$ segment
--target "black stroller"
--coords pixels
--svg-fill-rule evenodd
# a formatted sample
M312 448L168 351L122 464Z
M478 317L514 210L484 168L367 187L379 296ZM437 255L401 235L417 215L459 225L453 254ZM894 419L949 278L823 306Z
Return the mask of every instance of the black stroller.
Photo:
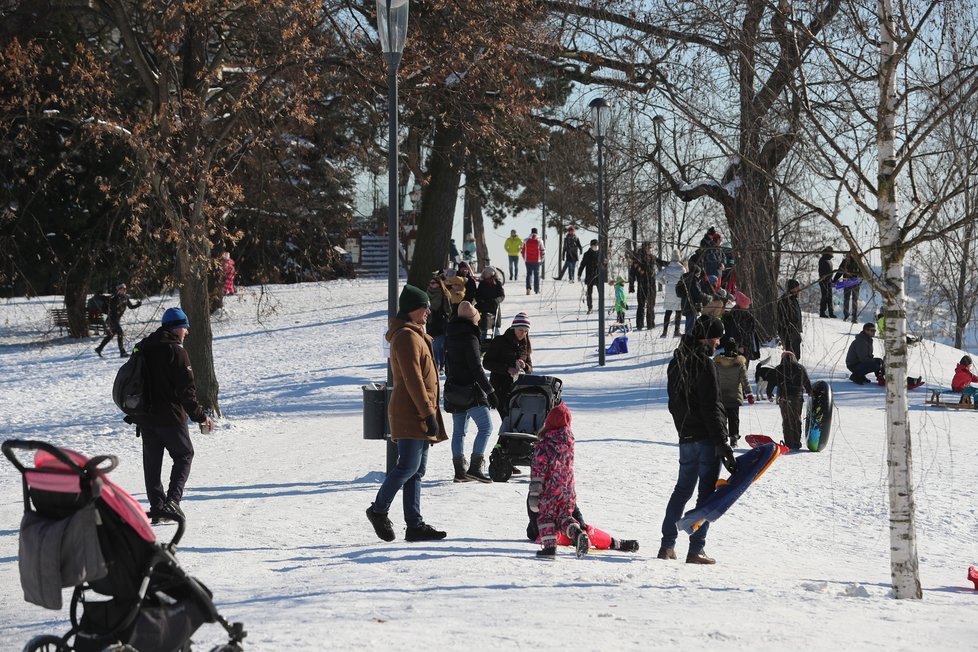
M217 613L209 589L181 569L173 553L185 530L182 518L170 543L160 545L140 504L106 477L119 464L115 456L97 456L90 460L79 453L38 441L7 440L0 448L22 475L25 514L21 522L19 565L25 600L54 610L62 607L61 587L75 586L70 605L71 628L64 636L39 635L27 643L23 652L190 652L192 635L202 624L219 622L228 632L229 642L215 647L210 652L240 652L246 634L241 623L229 623ZM33 451L33 465L26 464L17 457Z
M547 415L551 409L561 402L562 380L556 377L528 375L521 375L516 380L508 401L509 413L504 419L500 436L490 456L489 467L489 475L494 482L506 482L513 475L514 466L531 466L533 447L543 427Z

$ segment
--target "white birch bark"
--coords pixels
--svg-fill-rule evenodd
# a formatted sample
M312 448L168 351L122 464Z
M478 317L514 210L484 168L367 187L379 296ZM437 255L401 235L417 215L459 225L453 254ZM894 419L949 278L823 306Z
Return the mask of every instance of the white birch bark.
M886 359L886 416L888 483L890 514L891 577L895 598L922 598L916 543L915 511L913 488L911 443L906 380L907 370L906 325L903 261L904 254L896 196L896 178L895 124L897 107L896 78L902 52L895 37L891 0L878 0L881 56L879 75L880 105L878 137L878 190L876 218L879 226L884 291L883 296L885 321L884 344Z

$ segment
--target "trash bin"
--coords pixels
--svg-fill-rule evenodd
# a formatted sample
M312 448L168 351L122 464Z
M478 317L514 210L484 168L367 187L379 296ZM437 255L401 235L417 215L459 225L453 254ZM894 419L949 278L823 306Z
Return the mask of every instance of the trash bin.
M363 440L383 440L387 438L390 430L387 410L387 406L390 399L391 390L383 383L373 383L362 386L363 394Z

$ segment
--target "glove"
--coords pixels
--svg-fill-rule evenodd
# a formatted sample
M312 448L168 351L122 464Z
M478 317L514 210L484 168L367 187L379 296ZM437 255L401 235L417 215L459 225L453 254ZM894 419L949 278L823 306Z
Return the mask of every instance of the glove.
M720 456L723 465L729 473L734 474L737 469L737 463L733 451L729 443L725 443L716 446L717 455Z
M486 397L487 401L491 409L497 409L499 404L498 399L495 392L490 392Z
M755 403L755 396L752 394L748 394L747 398L749 405L754 405Z
M432 435L437 435L439 432L438 424L434 414L426 416L423 420L423 422L427 430L427 434Z

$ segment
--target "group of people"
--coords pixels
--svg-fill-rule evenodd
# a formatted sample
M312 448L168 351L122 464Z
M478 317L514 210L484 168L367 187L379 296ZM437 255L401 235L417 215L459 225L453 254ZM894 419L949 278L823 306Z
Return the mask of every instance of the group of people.
M510 237L503 243L508 257L509 272L509 280L518 280L519 272L519 258L522 257L525 265L526 294L540 294L541 267L544 263L545 249L542 241L539 236L537 228L532 228L530 235L525 241L519 237L516 230L511 230Z

